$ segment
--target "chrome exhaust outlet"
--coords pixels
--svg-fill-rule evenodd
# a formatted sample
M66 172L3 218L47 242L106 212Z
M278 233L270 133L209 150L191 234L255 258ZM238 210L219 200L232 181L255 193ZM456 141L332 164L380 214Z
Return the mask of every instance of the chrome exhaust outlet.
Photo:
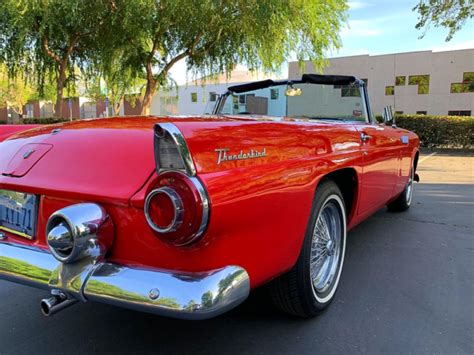
M40 303L41 309L42 314L47 317L51 316L70 306L72 306L79 301L75 299L69 299L60 295L55 295L51 297L43 299Z

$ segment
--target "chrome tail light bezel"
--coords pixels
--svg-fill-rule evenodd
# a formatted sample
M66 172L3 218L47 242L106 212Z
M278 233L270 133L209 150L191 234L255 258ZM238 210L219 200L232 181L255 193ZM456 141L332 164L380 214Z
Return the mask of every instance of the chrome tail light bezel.
M169 187L165 186L164 187L158 188L151 191L146 198L145 203L145 216L150 227L157 232L165 234L171 232L176 231L182 223L183 219L183 203L178 193L173 189ZM154 223L152 216L150 214L150 206L153 199L160 194L164 194L171 200L174 210L174 214L173 218L171 222L168 226L164 227L160 227Z
M193 233L181 236L179 239L170 243L176 246L186 246L195 242L203 235L207 228L210 217L210 201L205 187L197 177L190 177L180 172L176 171L170 172L168 171L166 175L164 174L160 175L164 177L170 174L187 182L192 187L196 199L194 202L197 206L201 206L201 218ZM175 209L175 218L171 224L165 228L161 228L155 225L152 217L150 214L150 204L153 197L158 193L163 192L163 189L169 193L171 189L174 194L180 195L172 186L160 186L150 191L145 200L144 209L146 220L151 229L161 236L165 237L171 233L175 233L179 231L184 213L186 213L186 207L181 203L179 207L181 215L176 217L177 213Z
M207 228L209 222L210 208L210 200L207 192L203 184L197 176L197 171L184 136L177 126L172 123L157 123L154 127L154 148L156 168L156 172L159 178L168 173L178 174L192 185L197 205L202 206L202 216L199 227L195 229L191 234L183 238L184 242L173 242L174 245L181 246L190 244L198 240L204 233ZM181 211L179 207L175 204L175 218L171 224L165 228L161 228L155 225L150 215L150 203L153 197L158 193L162 192L162 186L155 186L155 188L149 192L145 200L144 212L147 222L154 232L158 233L158 235L168 235L178 230L179 217L178 212L186 213L185 210ZM174 166L168 166L164 164L162 154L176 154L179 156L168 157L168 162L180 162ZM163 140L168 140L167 143L172 145L172 147L166 146L163 152ZM172 184L169 188L173 189Z

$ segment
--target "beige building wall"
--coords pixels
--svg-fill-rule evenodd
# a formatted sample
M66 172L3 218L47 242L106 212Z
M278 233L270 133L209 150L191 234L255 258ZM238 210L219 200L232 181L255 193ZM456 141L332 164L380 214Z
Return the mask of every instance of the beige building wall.
M324 74L354 75L362 79L368 79L368 88L373 111L377 114L381 113L384 106L391 105L395 111L401 111L408 114L425 111L429 114L440 115L447 115L449 111L470 111L470 115L474 115L474 92L451 93L451 84L463 82L463 72L474 72L474 49L440 52L424 51L371 56L366 55L336 58L330 59L330 65L324 70ZM415 75L430 75L429 94L418 94L418 85L408 85L409 77ZM289 79L297 79L302 76L297 62L289 62ZM406 84L402 86L395 86L395 80L396 76L406 76ZM316 73L313 65L309 61L305 63L304 73ZM394 95L386 95L385 90L386 86L394 86Z

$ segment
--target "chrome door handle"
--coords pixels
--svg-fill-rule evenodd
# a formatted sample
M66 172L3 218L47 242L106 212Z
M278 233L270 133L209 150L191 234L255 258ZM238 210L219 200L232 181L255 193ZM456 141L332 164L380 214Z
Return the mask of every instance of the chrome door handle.
M361 133L360 136L362 142L366 142L370 140L373 137L364 133Z

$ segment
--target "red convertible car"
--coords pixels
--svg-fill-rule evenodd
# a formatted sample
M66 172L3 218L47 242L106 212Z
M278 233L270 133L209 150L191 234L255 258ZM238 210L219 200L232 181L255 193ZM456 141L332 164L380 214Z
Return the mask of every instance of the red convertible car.
M9 130L0 146L0 278L52 291L51 296L40 302L44 315L51 315L79 301L95 301L171 317L197 319L214 317L235 307L248 297L250 290L268 283L275 305L288 313L304 317L315 316L333 300L343 268L347 231L384 206L396 212L410 208L419 152L419 139L415 134L397 127L386 109L384 124L377 123L371 110L364 82L354 77L304 74L300 80L288 81L268 80L230 87L219 99L212 115L200 116L109 118L40 126L23 131L22 125Z

